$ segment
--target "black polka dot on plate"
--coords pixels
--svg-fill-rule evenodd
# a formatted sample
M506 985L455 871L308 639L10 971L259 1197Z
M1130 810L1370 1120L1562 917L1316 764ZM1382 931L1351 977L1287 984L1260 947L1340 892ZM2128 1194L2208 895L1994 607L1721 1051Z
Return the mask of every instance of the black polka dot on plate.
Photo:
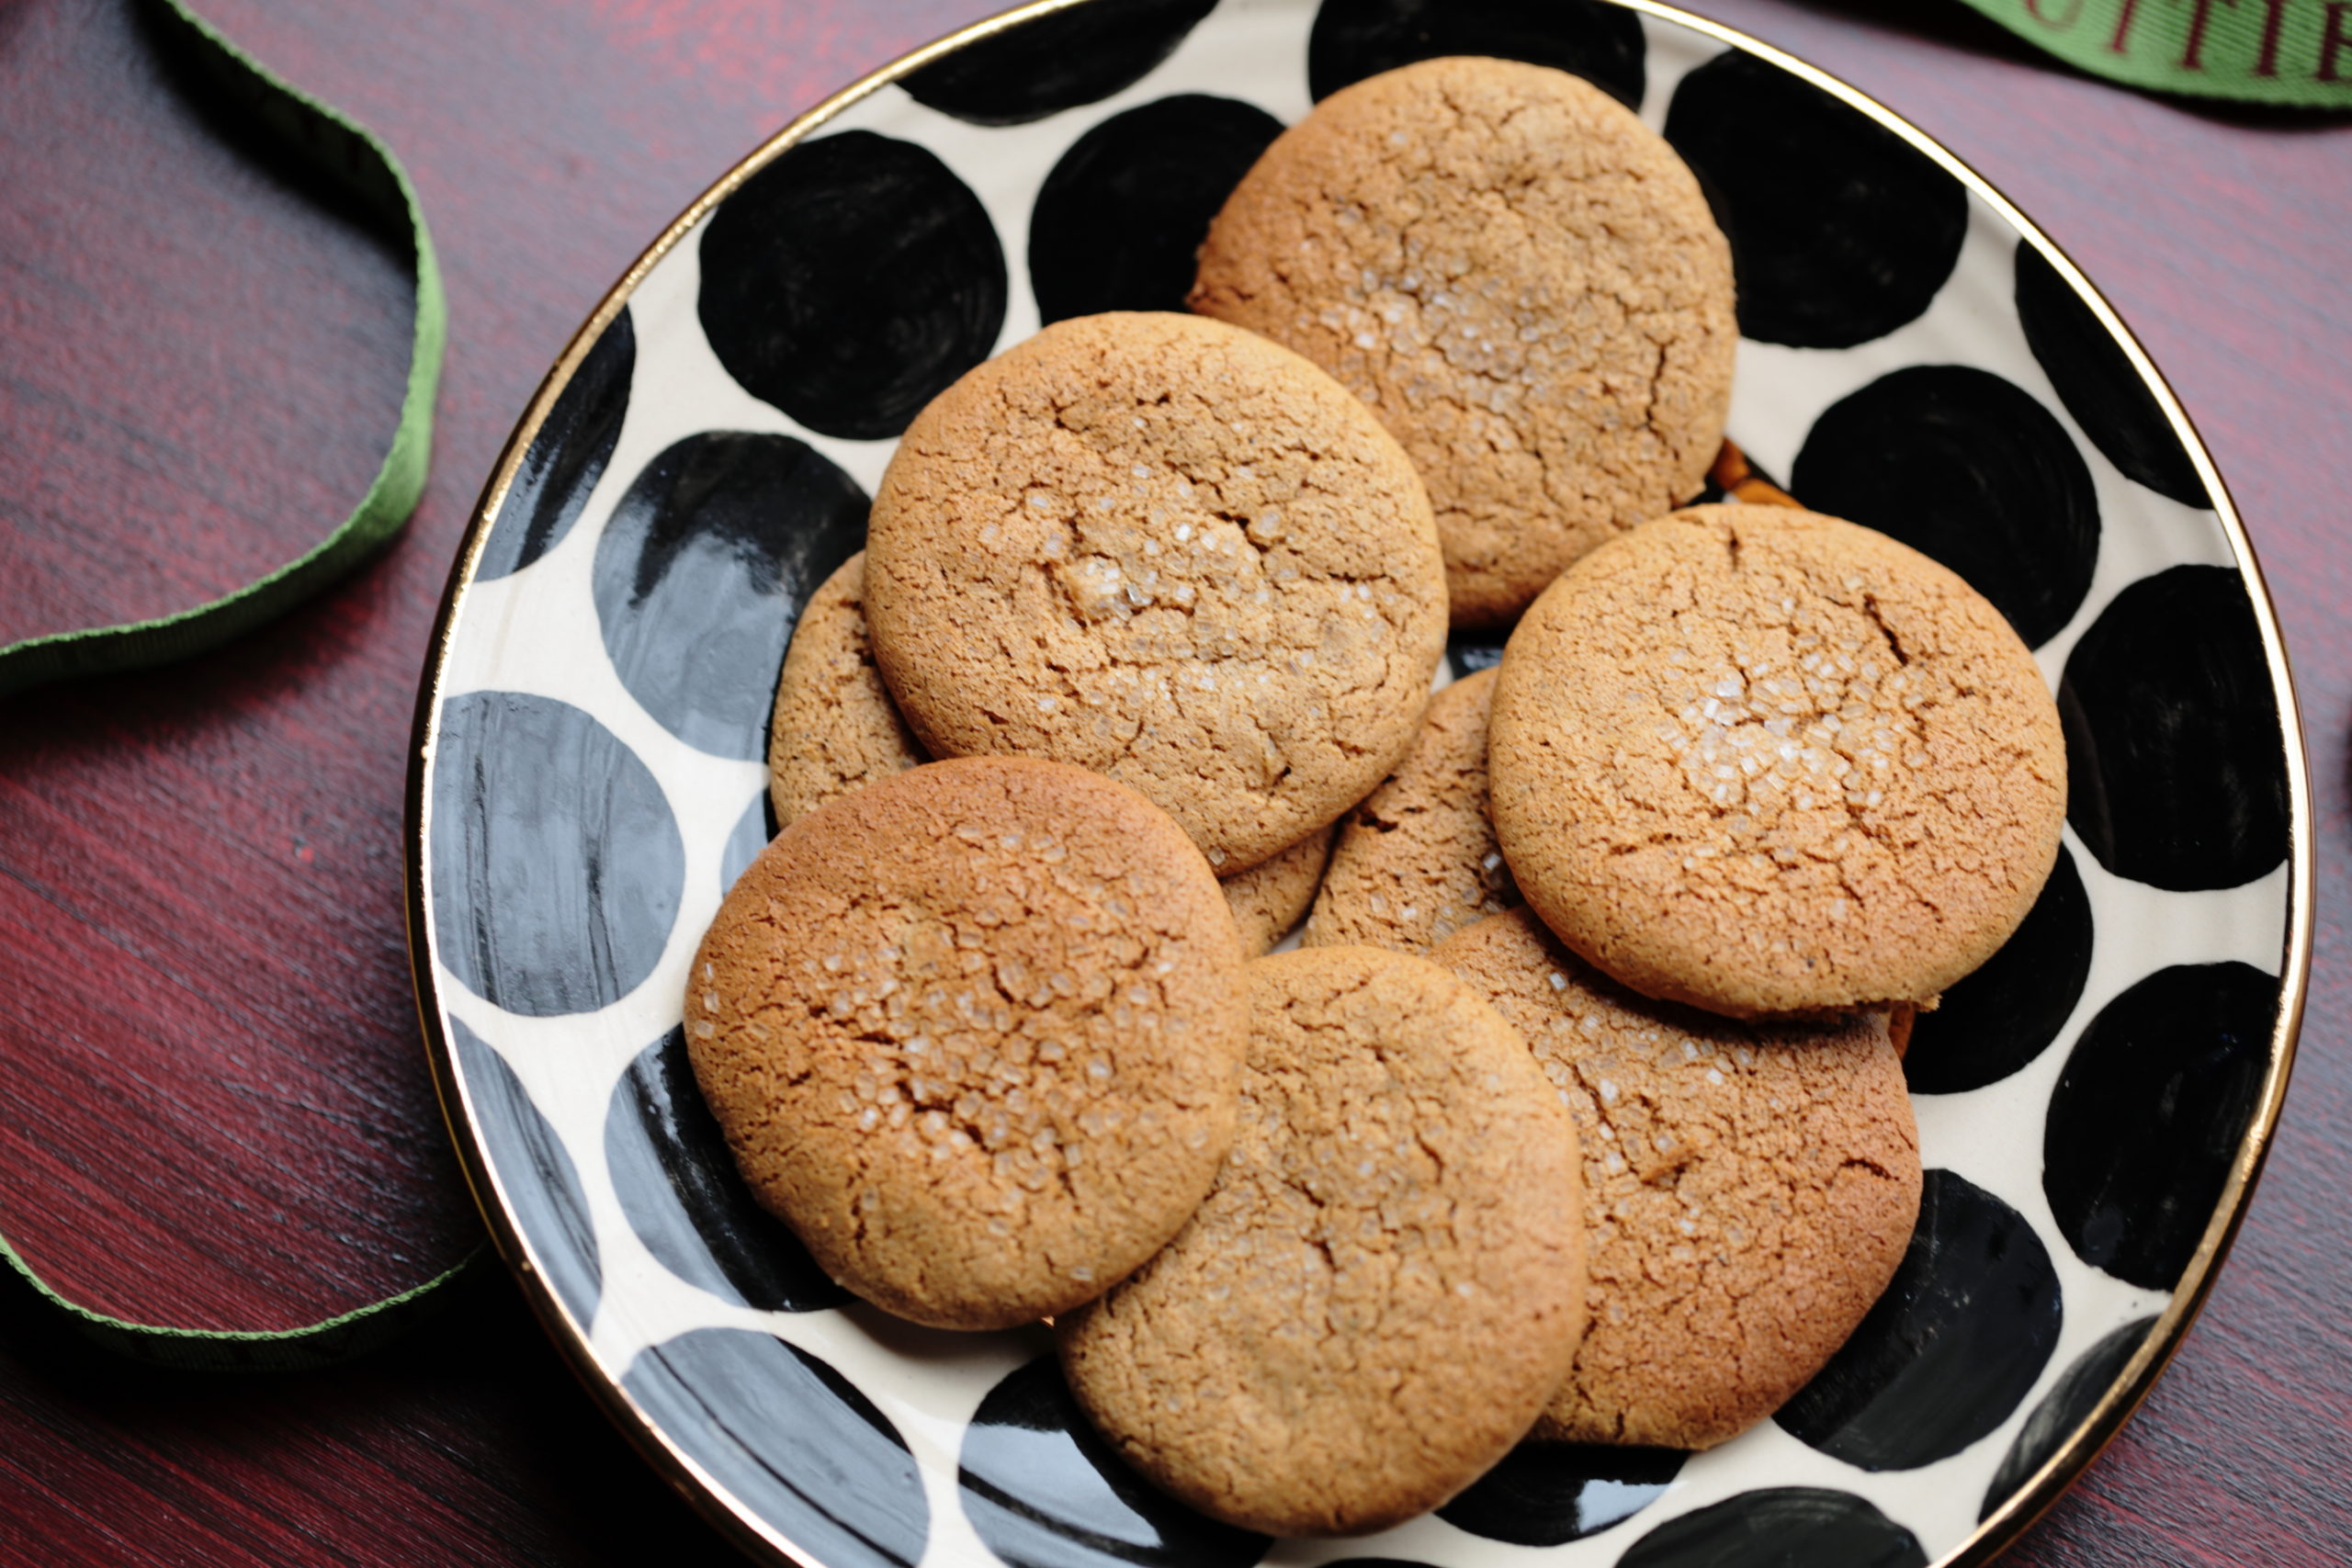
M537 560L563 537L577 518L613 454L629 401L636 356L632 315L625 308L597 339L557 399L524 456L477 563L476 580L485 581L512 573Z
M1476 1482L1438 1511L1441 1518L1469 1533L1518 1545L1549 1548L1595 1534L1635 1514L1663 1494L1688 1457L1680 1450L1634 1447L1608 1447L1531 1441L1521 1443Z
M1165 98L1114 115L1085 133L1062 156L1038 190L1029 230L1028 264L1041 318L1046 323L1110 310L1182 310L1195 273L1196 255L1211 220L1243 174L1283 128L1279 120L1254 106L1227 98L1193 93Z
M1645 43L1639 18L1632 10L1595 0L1326 0L1317 12L1308 45L1309 90L1317 101L1357 80L1421 60L1452 55L1476 55L1519 60L1560 69L1586 78L1630 106L1638 107L1645 83Z
M722 849L718 888L723 895L751 864L778 831L772 802L763 788L741 816Z
M1499 664L1508 635L1487 629L1454 633L1448 642L1447 660L1454 678L1459 679Z
M1927 1171L1919 1219L1909 1248L1885 1292L1837 1355L1774 1417L1781 1427L1814 1449L1870 1472L1916 1469L1957 1453L2000 1426L2029 1393L2054 1348L2063 1321L2061 1289L2046 1249L2029 1223L2007 1203L1949 1170Z
M2043 1149L2043 1188L2063 1235L2083 1261L2144 1289L2172 1290L2206 1232L2262 1093L2278 1005L2279 980L2245 964L2168 967L2134 985L2101 1010L2075 1045L2049 1106Z
M1946 989L1937 1009L1917 1015L1903 1063L1909 1089L1913 1093L1958 1093L2004 1079L2037 1057L2054 1040L2075 1007L2087 978L2095 937L2090 903L2070 852L2063 849L2037 902L2007 942L1977 970Z
M605 1120L605 1148L614 1187L630 1225L656 1258L678 1277L725 1298L764 1311L810 1311L844 1304L852 1295L824 1274L789 1227L757 1205L736 1167L723 1135L696 1087L682 1028L675 1028L638 1055L617 1085Z
M640 1353L621 1383L665 1437L773 1529L793 1542L799 1559L834 1568L914 1568L928 1537L929 1510L915 1461L899 1433L863 1393L825 1361L768 1335L740 1329L707 1328L693 1331Z
M1217 0L1095 0L1046 16L967 46L902 79L901 85L918 102L963 120L989 127L1020 124L1103 99L1135 84L1169 57L1215 6Z
M1143 1564L1152 1568L1249 1568L1265 1555L1271 1539L1209 1519L1150 1487L1122 1462L1093 1429L1068 1388L1055 1357L1037 1358L1006 1377L982 1401L966 1434L958 1475L964 1510L984 1544L1012 1568L1112 1568L1117 1564Z
M713 215L700 247L699 319L713 352L740 385L817 434L865 440L897 435L926 402L989 353L1002 323L1008 293L1005 261L996 231L980 201L935 154L911 142L853 130L799 143L750 178Z
M1792 1487L1746 1492L1670 1520L1644 1536L1618 1560L1618 1568L1926 1568L1928 1560L1915 1536L1859 1495L1826 1489Z
M1918 366L1889 373L1825 410L1811 429L1792 472L1792 490L1808 508L1871 526L1921 550L1957 572L2004 614L2029 646L2038 646L2069 623L2088 591L2100 546L2100 515L2088 466L2057 418L2029 393L1992 372L1963 366Z
M1757 57L1734 50L1690 72L1676 87L1664 133L1700 176L1733 248L1742 334L1757 341L1815 348L1845 348L1883 336L1921 316L1955 268L1967 226L1967 196L1959 180L1892 130L1809 83Z
M2069 1367L2025 1421L1985 1493L1978 1517L1987 1517L2053 1455L2093 1412L2157 1321L2149 1316L2109 1333Z
M2183 504L2202 508L2211 504L2188 451L2124 350L2075 290L2029 241L2019 241L2016 256L2015 292L2019 321L2030 348L2070 414L2104 455L2126 476Z
M451 698L442 711L432 778L431 878L434 925L439 958L468 988L508 1011L540 1017L593 1011L630 992L649 976L667 942L684 888L684 849L679 829L657 782L638 757L586 712L548 698L483 691Z
M803 442L779 434L709 431L677 442L649 463L623 496L597 545L592 586L605 647L623 684L664 728L707 752L748 760L763 758L775 684L792 625L811 590L862 545L869 500L854 479Z
M503 1057L461 1021L450 1017L447 1033L459 1075L466 1084L473 1125L506 1190L509 1213L528 1244L544 1278L574 1322L584 1330L593 1320L601 1292L600 1254L577 1171L562 1144Z
M2285 858L2289 845L2290 804L2279 721L2259 631L2245 582L2233 569L2179 565L2129 585L2109 604L2070 652L2057 698L2068 748L2070 823L2101 864L2118 875L2175 891L2236 886L2268 873Z

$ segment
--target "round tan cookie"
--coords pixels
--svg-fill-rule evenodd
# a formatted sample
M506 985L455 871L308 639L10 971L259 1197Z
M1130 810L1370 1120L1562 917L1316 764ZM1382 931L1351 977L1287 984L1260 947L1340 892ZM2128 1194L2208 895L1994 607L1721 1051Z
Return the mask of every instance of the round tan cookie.
M1077 1398L1118 1451L1146 1476L1194 1507L1235 1525L1283 1536L1366 1533L1435 1507L1482 1472L1522 1436L1569 1367L1582 1326L1585 1287L1579 1163L1572 1124L1516 1033L1464 984L1426 960L1363 947L1276 954L1250 965L1251 1031L1238 1136L1213 1192L1173 1243L1117 1290L1057 1326L1063 1362Z
M1456 623L1503 625L1579 555L1699 492L1724 431L1737 335L1730 253L1693 175L1664 140L1602 91L1560 70L1492 59L1447 57L1378 74L1333 94L1272 145L1226 201L1203 246L1192 309L1251 329L1305 353L1367 400L1412 457L1435 505Z
M865 783L907 770L928 760L897 710L873 660L862 604L864 554L854 554L812 593L794 631L782 669L772 719L769 748L770 795L780 826Z
M2054 862L2065 807L2065 756L2055 707L2033 659L1997 611L1946 568L1873 530L1802 511L1771 506L1708 506L1663 517L1587 558L1545 592L1511 637L1498 671L1489 749L1493 819L1525 901L1577 953L1634 990L1742 1017L1932 999L1992 954L2030 909Z
M1328 825L1285 851L1223 882L1224 893L1236 920L1244 953L1250 957L1261 956L1292 930L1315 898L1331 848L1335 828Z
M1400 448L1348 393L1297 355L1229 326L1178 314L1120 313L1061 321L968 373L917 416L887 470L872 507L865 602L881 670L917 736L935 755L1019 752L1077 762L1129 783L1177 818L1222 874L1247 869L1327 825L1373 787L1411 741L1446 635L1443 573L1425 495Z
M1238 1076L1247 1037L1246 989L1233 922L1202 857L1173 822L1132 791L1091 772L1040 760L993 758L933 763L872 783L786 826L729 894L695 961L686 1001L687 1043L698 1082L755 1197L789 1223L827 1273L885 1310L936 1327L1001 1327L1063 1311L1104 1291L1172 1236L1205 1193L1234 1134Z
M1776 1409L1827 1361L1877 1300L1903 1258L1915 1225L1922 1184L1917 1134L1902 1070L1878 1011L1820 1024L1746 1025L1633 996L1575 958L1524 908L1484 920L1442 942L1432 956L1464 977L1521 1031L1573 1111L1583 1146L1591 1321L1571 1372L1535 1430L1551 1439L1703 1449L1724 1441Z
M1422 953L1454 931L1520 902L1489 823L1487 752L1494 671L1480 671L1441 690L1432 701L1412 750L1381 788L1346 818L1302 940L1305 946L1358 943Z

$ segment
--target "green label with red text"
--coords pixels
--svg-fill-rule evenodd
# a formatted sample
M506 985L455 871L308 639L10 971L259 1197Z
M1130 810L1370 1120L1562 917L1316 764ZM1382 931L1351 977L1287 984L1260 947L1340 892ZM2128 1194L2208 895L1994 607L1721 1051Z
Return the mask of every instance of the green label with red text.
M2352 109L2352 0L1966 0L1973 7L2010 30L2086 71L2143 88L2285 106Z

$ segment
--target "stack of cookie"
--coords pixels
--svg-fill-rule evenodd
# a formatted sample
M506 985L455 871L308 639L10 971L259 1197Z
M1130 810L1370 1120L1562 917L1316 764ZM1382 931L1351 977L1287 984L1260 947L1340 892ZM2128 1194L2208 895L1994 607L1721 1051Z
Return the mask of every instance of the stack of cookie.
M1920 1165L1897 1053L1906 1016L1992 954L2029 912L2054 860L2064 810L2064 750L2054 709L2033 660L2004 620L1951 571L1872 531L1792 508L1727 505L1673 513L1596 550L1557 579L1514 630L1498 667L1442 692L1408 761L1345 823L1304 939L1431 952L1517 1023L1575 1111L1585 1149L1593 1328L1537 1435L1696 1448L1719 1442L1770 1413L1817 1371L1870 1308L1901 1258L1919 1198Z
M1623 107L1566 73L1493 60L1434 60L1342 89L1271 146L1209 230L1190 315L1116 314L1061 321L969 373L915 419L876 493L866 547L818 591L795 634L778 689L770 762L780 835L730 893L697 958L686 1013L695 1069L748 1180L836 1279L889 1312L949 1328L1054 1319L1072 1390L1118 1452L1163 1488L1228 1522L1286 1535L1366 1531L1440 1505L1524 1437L1704 1448L1764 1417L1820 1369L1883 1290L1911 1235L1921 1181L1896 1023L1986 957L2025 915L2054 858L2065 793L2055 713L2032 660L1996 611L1943 568L1871 531L1785 506L1673 507L1695 494L1721 444L1735 337L1729 253L1688 169ZM1500 665L1430 694L1448 629L1518 620ZM1305 917L1301 952L1257 959Z
M1317 886L1336 819L1395 770L1419 729L1447 635L1445 569L1427 495L1403 449L1356 397L1297 354L1204 317L1125 314L1060 322L967 376L913 423L876 496L866 548L818 591L795 634L778 689L771 785L783 831L733 889L698 954L687 1038L699 1079L751 1185L834 1277L886 1310L936 1326L980 1328L1056 1317L1079 1394L1147 1474L1223 1517L1290 1533L1360 1530L1438 1506L1521 1439L1566 1377L1586 1320L1582 1174L1571 1118L1517 1031L1462 980L1427 960L1363 947L1244 963L1296 923ZM1336 1488L1293 1485L1301 1463L1352 1478ZM1464 1386L1484 1390L1472 1416L1453 1413Z
M924 410L907 433L876 495L866 548L821 586L787 653L771 734L772 793L780 823L867 780L933 756L1019 754L1063 760L1128 783L1180 821L1221 877L1255 952L1289 929L1311 899L1333 820L1377 784L1410 743L1447 635L1444 573L1428 498L1403 451L1353 397L1297 355L1224 324L1181 315L1111 314L1060 322L973 371Z

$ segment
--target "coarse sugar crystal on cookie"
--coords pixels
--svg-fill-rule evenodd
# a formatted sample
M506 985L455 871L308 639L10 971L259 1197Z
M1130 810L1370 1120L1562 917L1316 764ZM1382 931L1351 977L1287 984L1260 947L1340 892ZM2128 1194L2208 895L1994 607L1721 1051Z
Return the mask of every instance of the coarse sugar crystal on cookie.
M1085 769L1028 758L937 761L866 784L786 826L731 889L694 961L686 1002L687 1046L698 1083L755 1198L789 1223L827 1273L882 1309L935 1327L999 1328L1064 1311L1101 1292L1159 1249L1199 1204L1232 1140L1248 1012L1235 925L1204 859L1173 821L1130 789Z
M1577 556L1700 492L1724 431L1737 335L1730 252L1694 176L1670 146L1607 93L1561 70L1510 61L1456 56L1430 60L1370 77L1334 93L1271 146L1231 194L1206 236L1190 306L1296 348L1364 398L1413 458L1435 505L1457 625L1504 626Z
M1065 1370L1080 1404L1122 1457L1164 1490L1224 1522L1279 1535L1363 1534L1437 1506L1498 1460L1523 1434L1567 1371L1583 1325L1585 1279L1579 1162L1572 1122L1517 1033L1465 984L1423 958L1346 946L1277 954L1249 965L1252 1025L1238 1137L1211 1194L1177 1238L1119 1289L1056 1325Z
M1590 1323L1571 1371L1534 1432L1553 1440L1704 1449L1724 1441L1775 1410L1823 1367L1877 1301L1904 1256L1915 1224L1923 1183L1915 1122L1883 1011L1866 1011L1819 1023L1746 1024L1633 995L1577 959L1525 908L1481 920L1441 943L1431 956L1464 979L1520 1031L1574 1114L1583 1147Z
M1454 931L1520 902L1489 819L1486 751L1495 671L1487 669L1448 685L1434 696L1411 750L1381 787L1345 818L1302 940L1305 946L1363 943L1408 952L1424 952Z
M1569 947L1634 990L1742 1018L1905 1001L1925 1006L1998 949L2030 908L2055 861L2066 803L2065 753L2054 704L2033 658L1996 609L1945 567L1874 530L1792 508L1730 505L1691 508L1649 524L1579 562L1534 604L1510 639L1498 675L1488 754L1494 826L1521 893Z
M1353 397L1297 355L1223 323L1176 314L1119 313L1059 321L967 374L925 409L908 430L876 493L866 549L865 605L880 669L916 736L934 754L1029 753L1094 768L1133 785L1181 821L1222 875L1251 867L1326 825L1375 785L1412 739L1446 635L1442 567L1424 491L1401 449Z
M781 671L769 732L770 798L780 826L866 782L898 773L929 760L900 716L875 664L863 604L863 551L852 556L811 593L795 627Z

